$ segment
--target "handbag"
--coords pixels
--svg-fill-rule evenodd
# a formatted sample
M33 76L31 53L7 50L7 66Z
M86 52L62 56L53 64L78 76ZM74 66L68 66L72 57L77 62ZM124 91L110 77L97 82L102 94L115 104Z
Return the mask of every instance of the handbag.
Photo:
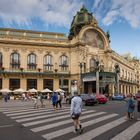
M71 118L74 119L75 119L75 114L72 114Z

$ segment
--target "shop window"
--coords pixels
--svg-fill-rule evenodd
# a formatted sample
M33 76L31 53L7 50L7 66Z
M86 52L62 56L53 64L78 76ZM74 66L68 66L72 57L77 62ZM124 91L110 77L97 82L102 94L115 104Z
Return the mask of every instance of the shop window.
M20 88L20 79L9 79L9 88L10 90L14 90Z
M43 82L43 89L47 88L53 91L53 79L44 79Z
M69 81L70 80L61 78L60 80L59 78L59 87L65 91L67 91L68 93Z
M27 90L34 88L37 89L37 79L27 79Z

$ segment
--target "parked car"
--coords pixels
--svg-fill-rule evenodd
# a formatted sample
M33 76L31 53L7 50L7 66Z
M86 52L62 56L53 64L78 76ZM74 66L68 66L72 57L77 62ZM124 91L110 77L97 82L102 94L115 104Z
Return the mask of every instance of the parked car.
M126 98L122 95L118 94L117 95L113 95L112 98L112 100L124 100Z
M84 101L88 98L89 94L83 93L79 96L83 99L81 100Z
M93 95L92 97L92 95L88 95L86 99L85 100L85 106L92 105L98 104L96 103L99 101L96 100L96 96Z
M97 102L101 104L105 104L108 100L106 96L102 94L98 94L97 96L96 94L96 98Z
M140 98L140 93L136 93L135 96L136 100L138 98Z

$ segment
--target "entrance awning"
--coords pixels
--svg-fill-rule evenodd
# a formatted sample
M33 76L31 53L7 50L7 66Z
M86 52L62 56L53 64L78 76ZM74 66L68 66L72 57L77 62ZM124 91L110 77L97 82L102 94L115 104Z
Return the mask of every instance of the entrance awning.
M96 81L96 77L92 76L86 76L83 78L83 82L94 81Z

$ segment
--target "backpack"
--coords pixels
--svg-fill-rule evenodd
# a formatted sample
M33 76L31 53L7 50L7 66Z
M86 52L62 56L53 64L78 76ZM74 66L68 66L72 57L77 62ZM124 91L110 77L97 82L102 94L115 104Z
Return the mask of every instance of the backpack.
M135 108L135 105L133 101L131 101L129 105L130 108L133 109Z
M60 99L61 101L63 97L60 93Z

